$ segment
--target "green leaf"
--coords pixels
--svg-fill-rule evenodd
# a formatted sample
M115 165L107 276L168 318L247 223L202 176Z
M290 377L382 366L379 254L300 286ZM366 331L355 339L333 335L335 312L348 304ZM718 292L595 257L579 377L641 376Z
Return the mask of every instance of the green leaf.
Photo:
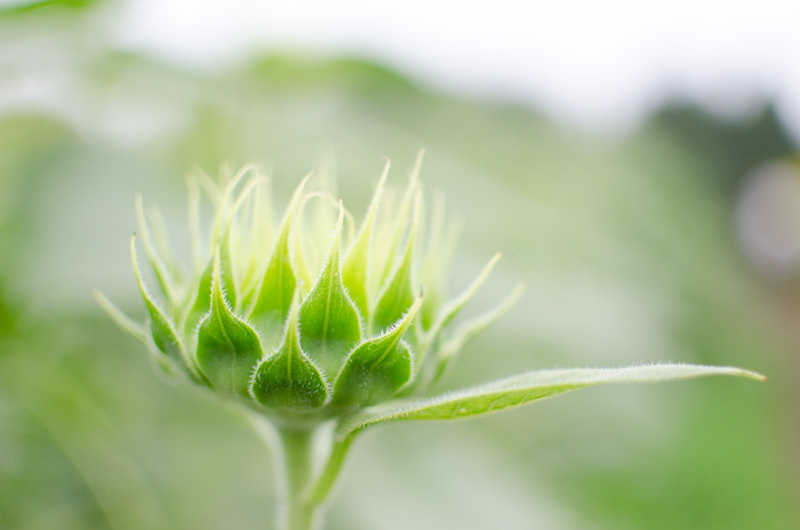
M210 313L201 321L198 332L197 357L200 366L213 387L240 396L249 397L249 383L254 368L263 355L260 339L255 331L245 322L233 313L223 293L219 248L215 251Z
M279 236L262 281L252 312L252 316L259 324L263 324L265 331L272 332L280 328L288 314L297 283L297 277L295 273L290 252L291 235L294 215L301 197L303 189L310 175L303 180L294 193L283 220Z
M370 299L369 288L370 261L372 238L373 231L384 187L391 163L387 160L384 170L374 193L364 221L359 233L342 266L342 281L347 287L349 294L363 316L368 315Z
M300 335L300 343L311 359L320 365L327 373L335 374L354 345L361 340L361 324L357 308L346 292L341 277L340 251L341 235L343 226L344 208L340 201L340 212L327 261L315 285L299 309Z
M289 319L282 344L273 355L262 361L256 370L251 385L252 396L264 406L278 410L297 411L308 411L322 407L328 400L329 394L325 378L316 366L303 351L300 345L298 331L298 308L299 288L294 295Z
M337 433L340 440L378 423L413 420L450 420L468 418L493 413L575 390L601 384L624 383L652 383L715 375L729 375L746 377L762 381L767 380L763 375L739 368L680 364L656 364L623 368L597 369L586 368L536 371L483 385L419 401L408 401L388 403L364 409L339 426Z
M334 384L334 392L333 405L342 408L349 408L371 404L388 398L409 381L412 373L412 357L408 345L401 339L413 321L422 303L422 297L419 297L400 320L386 332L380 336L366 341L354 349L345 363Z
M171 320L150 295L145 286L140 271L136 251L136 235L131 237L130 246L133 266L138 285L148 313L150 317L150 328L153 339L158 349L185 372L192 372L193 364L189 360L184 346L176 330L175 326Z
M401 262L380 295L379 300L373 312L370 324L370 330L381 330L389 326L400 318L404 311L414 302L414 290L412 286L412 277L414 261L414 250L421 209L421 198L419 193L415 203L413 220L404 254Z

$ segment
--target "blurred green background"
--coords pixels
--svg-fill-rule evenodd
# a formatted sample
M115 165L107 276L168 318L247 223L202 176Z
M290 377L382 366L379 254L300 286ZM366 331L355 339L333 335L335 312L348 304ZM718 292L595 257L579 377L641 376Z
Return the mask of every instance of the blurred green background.
M349 58L322 60L288 54L253 56L234 65L199 71L109 49L95 24L92 1L27 3L0 9L0 355L0 529L272 529L275 497L269 453L239 414L189 388L170 385L158 378L141 347L122 333L91 299L97 287L131 314L144 317L128 258L128 239L135 227L133 197L138 190L162 208L177 240L185 217L184 174L197 167L215 175L220 165L257 161L273 168L279 206L301 177L333 151L342 196L355 212L363 212L386 155L392 159L395 182L404 179L420 146L428 149L422 175L427 190L445 190L450 210L466 222L450 286L459 290L499 247L512 252L472 307L498 301L520 277L530 283L525 297L509 315L465 350L449 385L454 388L535 368L617 365L662 360L743 366L769 375L769 384L717 378L662 386L592 389L498 416L456 424L412 424L379 428L358 442L329 515L331 529L754 529L795 529L800 521L800 400L798 394L800 293L791 260L782 262L780 275L750 259L737 234L745 222L737 212L753 172L780 161L791 178L795 148L771 108L739 120L724 120L682 101L665 108L625 138L597 138L561 129L524 106L462 99L424 89L377 65ZM14 90L42 87L49 96L27 100Z

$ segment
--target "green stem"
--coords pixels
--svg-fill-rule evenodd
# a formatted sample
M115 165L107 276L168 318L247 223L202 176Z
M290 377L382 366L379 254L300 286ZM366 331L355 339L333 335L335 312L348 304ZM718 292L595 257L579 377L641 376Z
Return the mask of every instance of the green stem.
M309 486L312 475L313 460L312 445L314 430L301 430L278 429L285 468L285 475L284 506L279 527L285 530L313 530L319 528L321 521L320 504L311 502L307 499L305 494Z
M310 490L308 497L309 502L317 504L322 504L328 496L343 465L350 447L353 440L354 436L349 436L342 441L338 441L333 444L330 454L312 490Z
M281 530L318 530L322 524L322 511L352 443L353 435L341 441L335 441L335 432L325 430L324 426L301 428L279 427L267 419L257 414L247 414L248 419L273 452L279 488L282 495L277 527ZM313 443L319 434L318 444ZM327 447L322 447L323 440Z

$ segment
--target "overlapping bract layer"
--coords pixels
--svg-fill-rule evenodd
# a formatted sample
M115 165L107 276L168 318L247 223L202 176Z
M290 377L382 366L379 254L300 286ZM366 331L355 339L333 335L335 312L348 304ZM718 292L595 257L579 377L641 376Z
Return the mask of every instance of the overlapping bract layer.
M404 192L394 195L385 194L388 162L359 230L355 231L351 214L329 192L309 192L309 176L297 187L279 224L272 219L269 182L249 166L219 185L205 177L190 180L190 232L194 257L193 272L185 273L171 254L158 213L145 214L140 198L137 203L141 242L159 288L158 298L148 291L140 273L134 236L131 246L134 268L149 317L147 328L131 321L101 296L100 301L122 326L149 345L161 367L223 394L243 399L273 415L288 417L330 417L400 396L419 391L439 379L462 344L497 319L518 297L522 288L515 289L496 309L451 331L451 322L473 296L501 256L494 256L466 292L443 305L443 285L455 230L444 222L442 201L435 202L429 235L422 233L424 203L418 177L419 159ZM215 207L215 216L204 245L199 220L200 187L204 189ZM333 206L338 214L335 224L316 231L305 230L303 220L311 206L319 219ZM349 221L351 237L344 237L345 220Z

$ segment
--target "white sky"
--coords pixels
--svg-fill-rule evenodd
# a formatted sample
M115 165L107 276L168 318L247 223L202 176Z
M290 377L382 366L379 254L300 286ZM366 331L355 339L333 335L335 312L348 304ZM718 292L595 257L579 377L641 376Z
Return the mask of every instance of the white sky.
M489 2L340 0L336 2L244 0L209 1L189 0L130 0L109 19L119 46L152 51L178 61L202 65L241 57L255 49L299 50L331 55L347 53L375 59L428 84L463 93L507 97L536 104L555 117L570 124L594 128L624 129L668 94L687 94L721 112L746 111L758 95L776 96L781 111L796 136L800 139L800 0L723 1L675 0L658 2L617 0L596 1L566 0L544 2L499 0Z

